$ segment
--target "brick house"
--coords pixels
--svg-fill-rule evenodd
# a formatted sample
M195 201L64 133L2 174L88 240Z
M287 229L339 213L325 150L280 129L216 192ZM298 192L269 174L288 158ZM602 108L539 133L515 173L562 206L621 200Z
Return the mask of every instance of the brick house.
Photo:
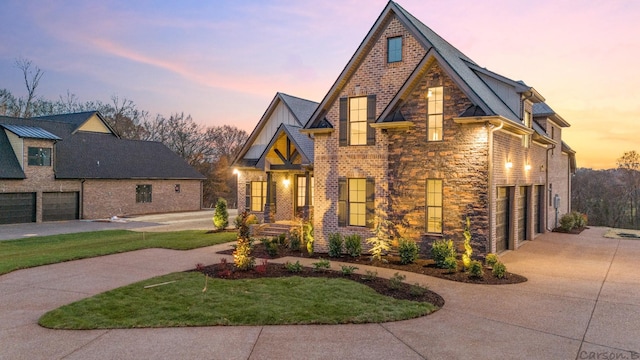
M0 117L0 224L78 219L91 219L152 213L197 210L201 208L202 188L201 184L204 177L162 143L121 139L96 111L77 113L24 119L20 118Z
M316 247L326 250L328 234L339 232L344 235L360 234L363 239L371 236L371 229L376 221L387 218L393 225L392 236L417 239L424 250L436 239L452 239L461 245L466 218L470 218L473 250L481 254L516 249L524 242L555 227L556 217L570 211L571 174L575 169L575 153L562 140L562 130L570 125L546 104L543 96L522 81L514 81L478 65L397 4L390 1L324 98L313 110L309 118L297 117L298 123L304 124L300 131L313 141L312 158L293 173L286 168L263 165L246 151L240 153L235 163L239 170L239 188L253 189L256 178L266 182L265 189L276 188L276 192L268 192L267 202L279 204L275 218L266 216L264 221L275 221L293 216L291 203L299 199L298 187L281 191L280 181L299 175L303 167L307 178L316 179L306 183L312 198L306 204L313 207ZM247 196L246 209L265 214L265 207L254 206ZM263 125L263 116L254 133Z

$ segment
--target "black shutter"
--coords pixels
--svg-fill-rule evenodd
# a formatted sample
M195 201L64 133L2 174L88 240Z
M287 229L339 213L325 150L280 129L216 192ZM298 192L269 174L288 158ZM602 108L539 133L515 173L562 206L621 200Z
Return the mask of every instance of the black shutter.
M249 182L247 182L245 186L245 211L251 211L251 183Z
M348 98L340 98L339 103L339 146L347 146L348 144Z
M367 100L367 145L375 145L375 129L370 125L375 122L376 118L376 95L368 95Z
M347 178L339 178L338 181L338 226L343 227L347 226L347 222L348 212L347 208L348 200L348 193Z
M366 181L366 227L372 228L374 227L375 207L374 209L375 191L375 180L372 178L367 178Z

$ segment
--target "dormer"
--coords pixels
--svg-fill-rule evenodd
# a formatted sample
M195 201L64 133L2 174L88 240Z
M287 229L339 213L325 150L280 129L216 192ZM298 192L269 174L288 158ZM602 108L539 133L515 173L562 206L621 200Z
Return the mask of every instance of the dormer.
M22 171L29 167L53 167L54 151L54 144L58 141L63 139L39 127L7 124L1 124L0 126L4 131L13 151L15 157Z

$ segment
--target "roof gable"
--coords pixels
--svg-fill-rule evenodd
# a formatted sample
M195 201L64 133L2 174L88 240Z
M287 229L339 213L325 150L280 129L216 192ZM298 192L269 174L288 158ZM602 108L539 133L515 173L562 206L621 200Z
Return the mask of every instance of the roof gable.
M71 133L74 133L78 131L109 133L117 137L120 137L98 111L86 111L88 112L83 112L67 114L62 114L45 116L30 118L32 119L46 122L61 123L71 126Z
M308 120L310 115L318 105L318 103L277 92L263 115L250 135L248 140L236 156L232 164L241 166L255 164L255 161L248 161L260 158L282 123L295 127L302 127Z
M302 127L285 124L281 124L264 150L257 162L255 167L264 168L269 161L271 169L279 166L283 168L300 168L313 162L314 150L313 140L299 131Z

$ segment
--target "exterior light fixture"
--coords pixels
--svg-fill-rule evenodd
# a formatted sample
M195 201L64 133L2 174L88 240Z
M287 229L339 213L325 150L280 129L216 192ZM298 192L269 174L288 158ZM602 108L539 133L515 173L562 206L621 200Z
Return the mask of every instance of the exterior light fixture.
M511 169L513 167L513 163L509 160L508 160L505 165L505 166L507 169Z
M239 174L239 170L236 168L234 168L232 172L234 175L238 175Z
M283 183L286 189L287 188L288 188L290 184L290 181L288 177L286 177L283 181Z
M525 166L525 171L527 171L531 170L531 166L528 162Z

